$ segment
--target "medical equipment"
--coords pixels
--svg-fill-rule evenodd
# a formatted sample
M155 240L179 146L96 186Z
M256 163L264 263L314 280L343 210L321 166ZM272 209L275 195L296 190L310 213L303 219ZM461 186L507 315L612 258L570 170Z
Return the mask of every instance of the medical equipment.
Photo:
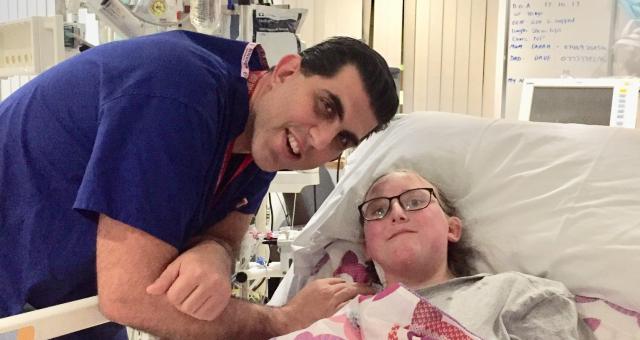
M265 281L271 278L279 278L284 276L292 264L293 242L299 233L290 226L285 226L273 231L268 227L267 218L267 207L265 199L256 215L255 224L255 230L249 232L242 243L239 258L236 264L236 272L246 274L247 280L240 283L240 296L246 299L249 295L249 289L252 283ZM309 170L297 171L279 171L268 189L269 195L281 193L298 193L306 186L319 184L319 168ZM276 244L279 254L279 261L269 262L270 254L266 244ZM266 290L259 295L264 298ZM269 218L274 219L272 210Z
M0 23L0 78L16 75L30 75L37 74L63 60L65 56L63 26L62 17L57 16L51 17L32 17L8 22Z
M87 7L97 14L101 20L102 20L124 37L134 37L146 34L147 31L145 23L134 16L130 9L119 0L86 0Z
M560 79L526 79L522 89L519 119L530 121L589 124L596 125L608 125L618 127L634 128L639 126L638 116L640 112L639 100L640 94L640 78L619 79L615 78L602 78L586 79L564 78Z
M191 12L189 16L191 22L199 33L211 34L220 33L221 29L223 25L222 20L223 17L222 12L221 0L191 0Z
M183 28L188 29L189 21L195 30L201 33L213 35L220 35L224 32L223 25L229 23L227 17L235 13L233 1L229 1L224 5L222 0L100 0L85 0L87 6L121 34L125 37L134 37L150 33L154 30L154 26L159 26L164 29L172 29Z
M265 47L269 63L274 65L283 55L300 52L304 47L304 43L298 39L297 35L307 13L306 9L292 9L255 5L247 0L238 2L217 0L68 0L56 2L56 12L65 14L51 17L32 17L8 22L0 23L0 78L21 75L37 75L52 66L94 45L118 39L135 37L167 30L182 29L233 39L258 42ZM95 13L97 22L91 13Z
M296 34L303 23L307 12L307 9L288 9L269 6L252 6L252 20L244 20L244 35L244 40L257 42L264 47L267 59L269 65L274 65L279 61L281 57L294 51L300 52L304 48L302 43Z

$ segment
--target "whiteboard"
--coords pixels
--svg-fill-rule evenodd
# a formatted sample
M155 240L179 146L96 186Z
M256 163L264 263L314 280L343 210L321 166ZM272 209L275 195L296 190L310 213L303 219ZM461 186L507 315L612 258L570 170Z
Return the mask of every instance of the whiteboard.
M613 26L615 2L611 0L511 0L509 10L506 70L504 117L508 119L517 119L518 115L522 84L525 78L547 78L576 77L587 78L608 76L610 67L609 51Z

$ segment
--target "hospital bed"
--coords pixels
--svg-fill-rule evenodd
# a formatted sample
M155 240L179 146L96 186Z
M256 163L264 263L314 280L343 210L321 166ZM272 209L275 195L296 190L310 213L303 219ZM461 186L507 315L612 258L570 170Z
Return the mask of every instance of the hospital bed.
M483 254L475 260L477 268L483 272L518 271L563 282L576 297L578 311L598 339L640 339L640 195L640 130L587 125L543 123L482 119L449 113L421 112L410 114L393 122L386 130L373 136L356 149L348 159L343 178L294 242L294 268L288 272L269 304L276 305L285 304L308 280L336 274L346 277L339 267L343 265L348 253L364 265L361 228L356 208L373 180L393 169L414 169L445 192L457 209L472 243Z
M369 138L351 154L340 182L294 242L293 266L270 301L272 305L283 305L309 280L334 274L346 252L351 251L363 262L362 240L356 207L373 179L395 168L410 168L416 170L444 191L457 208L474 245L484 255L476 260L478 269L487 272L519 271L563 282L575 295L579 311L598 339L640 339L640 176L640 131L613 127L492 120L439 112L416 112L394 121L386 130ZM0 320L0 334L7 331L5 320Z

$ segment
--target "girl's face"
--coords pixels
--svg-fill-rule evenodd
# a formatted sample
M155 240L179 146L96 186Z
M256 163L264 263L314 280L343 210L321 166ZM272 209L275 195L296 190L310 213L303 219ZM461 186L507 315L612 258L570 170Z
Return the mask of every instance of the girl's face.
M436 197L432 197L429 205L424 209L412 211L405 211L396 199L392 200L387 216L379 220L369 221L364 222L365 249L369 257L382 266L388 281L393 275L400 276L421 270L436 272L447 269L447 250L448 242L457 242L460 237L460 225L458 217L448 217L441 208ZM437 190L432 184L416 174L408 172L393 172L383 177L373 184L365 197L365 201L378 197L390 197L399 195L408 190L418 188L433 188Z

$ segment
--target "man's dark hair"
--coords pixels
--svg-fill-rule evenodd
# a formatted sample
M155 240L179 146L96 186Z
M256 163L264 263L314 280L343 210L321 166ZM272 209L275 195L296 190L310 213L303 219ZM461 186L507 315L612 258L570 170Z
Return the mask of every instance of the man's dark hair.
M329 78L333 76L341 70L343 66L350 64L356 67L368 95L370 104L377 118L378 125L374 131L383 130L397 111L399 101L395 84L387 63L381 55L359 40L347 37L334 37L302 51L300 54L301 58L301 71L305 76L316 75Z

